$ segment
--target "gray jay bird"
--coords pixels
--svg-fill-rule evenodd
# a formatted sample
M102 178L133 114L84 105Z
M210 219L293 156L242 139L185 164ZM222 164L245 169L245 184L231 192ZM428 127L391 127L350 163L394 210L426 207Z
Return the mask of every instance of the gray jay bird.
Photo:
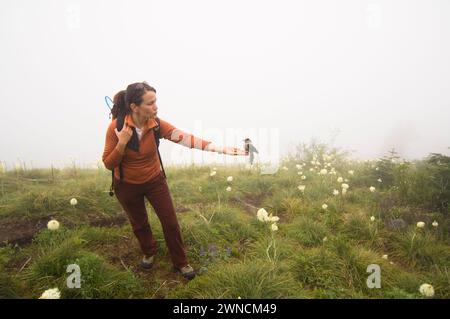
M250 154L249 159L251 166L253 163L254 157L254 153L258 153L259 154L257 150L253 145L251 140L248 138L244 139L246 140L242 140L245 142L244 146L244 150L248 153Z

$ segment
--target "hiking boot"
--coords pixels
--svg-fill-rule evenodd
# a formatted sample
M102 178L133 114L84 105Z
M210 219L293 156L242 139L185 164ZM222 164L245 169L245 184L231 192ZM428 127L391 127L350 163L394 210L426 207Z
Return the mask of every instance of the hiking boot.
M196 274L194 270L190 265L186 265L186 266L179 268L173 267L174 271L179 272L183 275L183 277L189 280L193 279L194 278Z
M144 256L140 264L141 268L146 269L151 269L154 263L154 256L152 256L148 257L144 255Z

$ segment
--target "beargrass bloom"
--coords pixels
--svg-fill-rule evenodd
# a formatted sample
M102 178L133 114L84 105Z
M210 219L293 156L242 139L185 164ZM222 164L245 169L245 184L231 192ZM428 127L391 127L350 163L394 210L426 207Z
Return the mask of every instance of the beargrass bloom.
M333 195L336 196L339 194L339 191L335 189L333 191Z
M299 185L298 188L300 191L304 192L306 186L304 185Z
M211 177L216 175L217 172L216 171L212 171L210 174Z
M438 223L435 219L435 221L433 221L432 226L434 227L438 227Z
M427 283L425 283L420 286L419 291L423 296L429 297L433 297L434 295L434 290L433 286Z
M300 178L303 180L307 179L306 178L306 176L304 175Z
M416 226L419 228L424 228L425 227L425 223L423 222L418 222Z
M340 176L337 180L338 183L342 183L343 182L343 178L341 177Z
M380 177L377 181L381 183L382 181L382 179Z
M382 258L386 260L388 259L388 255L386 254L384 254L383 256L382 254Z
M232 189L229 185L226 189L226 191L230 192Z
M375 217L373 216L371 216L370 219L370 221L373 221L371 222L375 221Z
M328 171L326 170L328 169L321 169L320 172L321 175L326 175Z
M348 172L351 176L352 174L353 176L354 172L353 170L349 170Z
M233 176L228 176L227 178L227 182L232 182L233 180Z
M342 184L341 185L342 189L348 189L349 187L349 185L345 183L344 183Z
M322 207L322 209L326 210L328 206L327 204L323 204Z
M277 216L272 216L272 214L270 214L268 218L268 221L273 222L277 222L279 221L279 217Z
M53 219L51 220L47 223L47 227L48 229L54 231L52 230L57 230L59 227L59 222L56 220Z
M257 211L257 216L258 220L262 222L266 222L268 219L268 215L267 211L263 208L262 208Z
M375 190L375 187L372 186L369 188L371 192L375 192L376 188Z
M273 231L277 231L278 229L278 225L277 227L276 223L273 223L271 226L271 230Z
M39 299L60 299L60 292L58 288L52 288L54 289L49 289L43 292Z
M77 199L76 198L72 198L70 201L70 204L73 206L77 205Z

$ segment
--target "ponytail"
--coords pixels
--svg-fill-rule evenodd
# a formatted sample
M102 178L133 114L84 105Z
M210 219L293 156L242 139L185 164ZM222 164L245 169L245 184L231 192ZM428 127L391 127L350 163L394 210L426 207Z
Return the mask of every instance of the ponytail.
M113 101L114 104L111 110L112 118L115 119L119 116L124 116L129 113L128 110L129 107L127 107L126 102L126 90L121 90L123 91L120 91L114 96Z

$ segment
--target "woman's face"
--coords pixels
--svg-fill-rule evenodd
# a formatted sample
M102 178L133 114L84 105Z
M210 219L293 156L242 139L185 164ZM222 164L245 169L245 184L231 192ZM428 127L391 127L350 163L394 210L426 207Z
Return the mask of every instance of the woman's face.
M156 104L156 96L155 92L151 91L146 91L142 97L142 103L137 107L132 107L133 111L140 117L148 119L150 118L154 118L156 117L158 108Z

